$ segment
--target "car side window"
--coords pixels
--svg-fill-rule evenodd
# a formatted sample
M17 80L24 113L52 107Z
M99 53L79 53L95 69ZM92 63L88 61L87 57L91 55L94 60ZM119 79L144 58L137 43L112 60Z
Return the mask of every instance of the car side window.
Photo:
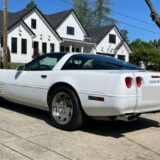
M85 57L77 55L75 55L71 57L66 63L62 69L63 70L115 70L120 69L120 67L113 64L102 61L92 58Z
M82 66L85 60L84 58L74 56L70 58L66 63L62 69L65 70L77 70L82 69Z
M25 65L25 70L30 71L37 71L48 70L52 70L56 64L57 64L61 57L60 55L44 55L46 56L42 56L36 59Z

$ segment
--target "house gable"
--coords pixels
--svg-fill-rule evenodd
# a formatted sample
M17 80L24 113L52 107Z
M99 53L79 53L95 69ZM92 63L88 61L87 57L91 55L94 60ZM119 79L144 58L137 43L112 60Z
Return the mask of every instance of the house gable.
M127 61L128 63L129 59L129 54L127 54L132 52L129 52L127 45L126 46L125 41L123 45L121 45L121 46L117 51L115 55L116 58L120 58L117 56L124 56L125 57L125 61Z
M86 31L80 22L74 11L71 11L73 12L69 12L71 13L67 15L69 16L65 17L65 18L60 24L57 28L56 30L60 36L60 37L70 39L74 39L83 41L84 39L84 37L88 37L88 35ZM72 34L67 34L67 27L69 27L73 29L74 30L74 34L70 35Z
M52 27L48 21L43 15L40 11L40 10L36 8L29 13L23 17L23 20L33 32L35 32L37 36L40 33L45 34L49 34L47 33L46 32L46 31L48 32L49 30L50 34L54 35L55 38L59 41L61 41L61 39L57 32ZM35 29L34 30L31 26L31 19L35 19L37 23L37 28Z
M131 51L128 45L124 40L116 26L113 26L100 41L101 42L97 43L97 47L96 48L97 52L111 54L116 54L117 50L118 50L120 49L116 47L119 45L121 45L118 47L124 46L128 53L131 53ZM109 36L111 35L115 35L116 37L116 42L114 43L110 43L109 40Z
M17 24L13 27L12 28L8 34L8 46L10 50L11 54L11 62L25 63L32 60L32 56L33 52L32 47L29 46L32 46L32 36L34 36L30 30L25 26L23 22L21 22ZM12 38L16 38L17 40L17 53L12 53ZM26 54L22 54L22 39L25 39L27 42L27 50Z
M23 16L23 20L27 25L35 34L35 36L32 41L36 41L39 42L39 49L40 53L43 53L43 44L45 43L47 47L47 52L50 52L50 45L53 44L54 44L55 49L53 50L58 51L59 51L61 39L58 34L52 27L39 11L40 10L35 9L24 17ZM32 23L31 25L32 20L35 20L36 22L36 28L32 28Z

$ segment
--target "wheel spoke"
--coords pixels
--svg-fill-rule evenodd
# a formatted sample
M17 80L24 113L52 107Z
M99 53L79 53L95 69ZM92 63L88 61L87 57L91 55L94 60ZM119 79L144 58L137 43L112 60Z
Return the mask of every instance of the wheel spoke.
M60 124L65 124L69 123L70 119L72 118L73 110L73 104L71 99L67 93L63 92L60 92L56 94L53 100L52 105L52 114L56 121Z

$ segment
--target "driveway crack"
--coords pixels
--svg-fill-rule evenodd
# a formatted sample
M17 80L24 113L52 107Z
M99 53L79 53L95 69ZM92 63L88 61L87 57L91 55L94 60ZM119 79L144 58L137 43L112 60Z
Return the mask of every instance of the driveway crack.
M31 160L35 160L31 158L26 155L25 155L14 149L2 143L0 143L1 145L19 154L22 155L22 156L27 158Z
M58 152L43 146L39 144L33 142L27 139L17 135L4 129L0 128L0 130L4 131L8 133L21 139L33 144L45 149L54 153L66 159L71 160L73 160L71 158L67 157L64 155L60 153L58 153ZM13 150L15 149L13 149L3 144L5 146ZM15 150L17 153L19 153L19 152ZM1 143L0 142L0 144L1 144ZM20 152L20 154L21 154L21 153Z
M148 150L157 155L160 156L160 153L158 153L151 149L139 143L138 143L131 139L127 137L124 137L125 139L133 143L134 143L139 146L147 150Z

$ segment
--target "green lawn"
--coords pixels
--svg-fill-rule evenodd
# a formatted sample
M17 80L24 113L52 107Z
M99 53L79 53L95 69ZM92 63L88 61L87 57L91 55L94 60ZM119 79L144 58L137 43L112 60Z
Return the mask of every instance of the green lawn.
M24 65L23 63L10 63L10 65L11 69L15 69L19 66Z

